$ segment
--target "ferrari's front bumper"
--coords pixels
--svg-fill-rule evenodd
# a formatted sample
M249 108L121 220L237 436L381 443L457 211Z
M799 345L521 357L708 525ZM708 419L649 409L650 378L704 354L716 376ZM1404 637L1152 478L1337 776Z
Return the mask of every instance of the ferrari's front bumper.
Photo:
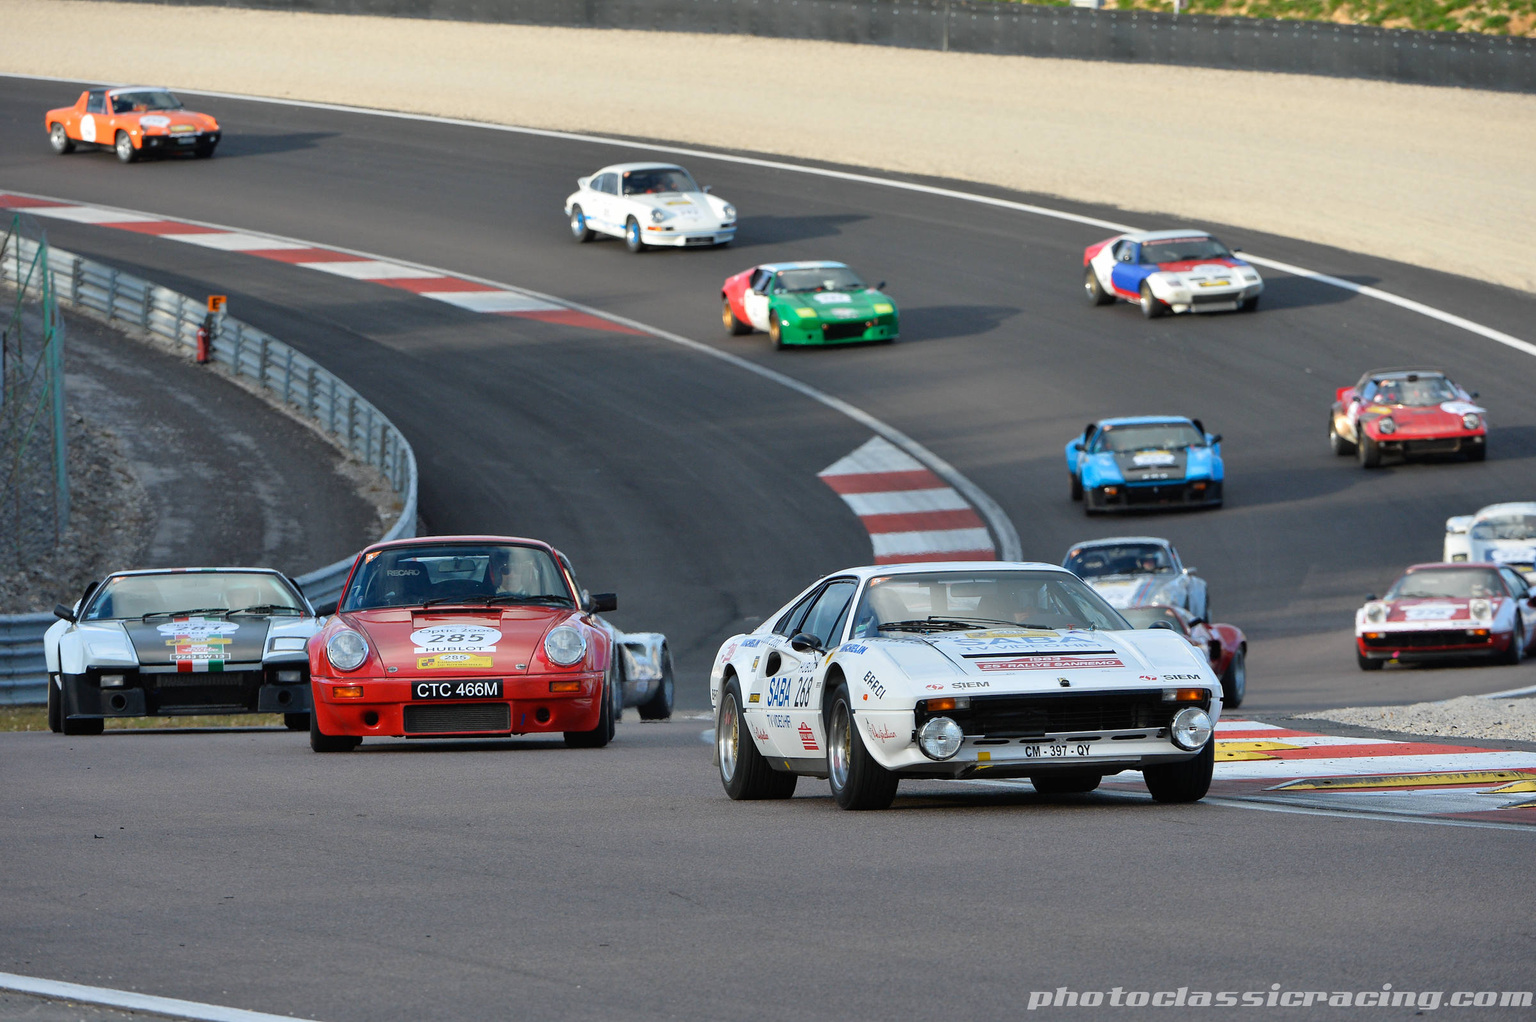
M1122 511L1185 507L1191 508L1220 506L1223 501L1223 480L1195 479L1152 483L1113 483L1087 488L1084 492L1085 507L1092 511Z
M1513 632L1500 632L1468 622L1472 627L1403 630L1369 630L1357 635L1357 651L1360 657L1370 660L1409 662L1443 661L1488 656L1500 656L1508 652L1513 638Z

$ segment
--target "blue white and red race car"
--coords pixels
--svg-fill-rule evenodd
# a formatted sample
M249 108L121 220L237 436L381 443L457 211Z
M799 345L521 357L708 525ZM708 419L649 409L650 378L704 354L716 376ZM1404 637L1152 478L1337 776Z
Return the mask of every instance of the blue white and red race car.
M1091 305L1108 305L1119 299L1139 304L1146 318L1155 318L1169 312L1253 311L1264 286L1256 270L1208 233L1188 229L1122 234L1084 249L1085 293Z

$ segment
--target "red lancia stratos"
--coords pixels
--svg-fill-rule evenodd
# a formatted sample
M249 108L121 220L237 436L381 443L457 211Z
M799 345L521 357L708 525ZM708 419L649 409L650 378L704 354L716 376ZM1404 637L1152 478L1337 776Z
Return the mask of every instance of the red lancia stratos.
M358 555L334 616L308 644L314 708L311 718L311 747L318 752L350 751L365 737L479 737L561 732L572 747L602 747L613 737L622 677L611 633L595 614L617 607L614 594L587 595L571 576L566 559L549 545L533 540L482 535L401 540L371 546Z

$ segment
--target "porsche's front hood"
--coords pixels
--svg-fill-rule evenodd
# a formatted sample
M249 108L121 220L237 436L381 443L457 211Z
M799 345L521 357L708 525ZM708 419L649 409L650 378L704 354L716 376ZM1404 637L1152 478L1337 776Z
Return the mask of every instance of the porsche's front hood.
M670 220L681 223L698 222L714 222L720 219L706 195L701 192L687 193L671 193L630 195L625 197L647 207L660 210L669 215Z
M570 608L513 606L477 612L451 612L401 608L348 612L342 615L345 624L364 633L378 658L391 670L391 677L440 676L445 670L458 674L521 674L534 665L546 632L575 614Z
M1152 575L1118 575L1100 576L1084 580L1113 607L1120 609L1169 602L1165 597L1178 576L1170 574Z

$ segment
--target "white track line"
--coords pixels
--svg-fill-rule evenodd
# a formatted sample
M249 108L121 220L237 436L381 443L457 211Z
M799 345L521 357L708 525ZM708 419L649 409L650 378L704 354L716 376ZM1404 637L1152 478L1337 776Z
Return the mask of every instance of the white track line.
M185 94L473 128L699 158L879 186L959 200L1126 233L1138 230L1131 226L1056 209L959 190L898 180L869 174L800 165L795 163L722 153L714 151L554 130L501 125L458 118L373 109L346 105L193 89L176 89ZM1536 345L1459 316L1392 293L1275 260L1243 253L1243 257L1253 263L1372 298L1468 331L1529 355L1536 355ZM112 85L121 83L88 82L77 78L0 73L0 77L78 84Z
M0 989L57 999L151 1013L178 1019L187 1019L199 1022L294 1022L294 1016L278 1015L100 987L30 977L0 972Z

